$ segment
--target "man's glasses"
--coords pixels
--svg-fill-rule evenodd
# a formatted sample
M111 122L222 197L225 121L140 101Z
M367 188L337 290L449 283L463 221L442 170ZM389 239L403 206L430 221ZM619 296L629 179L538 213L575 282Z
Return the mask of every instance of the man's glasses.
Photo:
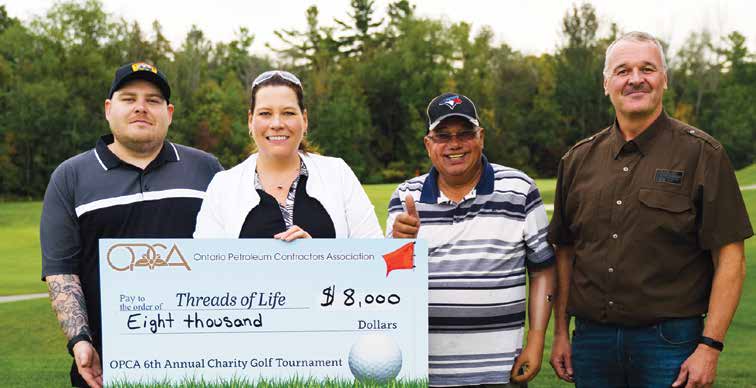
M270 70L263 73L256 77L251 86L254 87L270 79L275 76L279 76L284 79L300 87L302 87L301 81L293 74L289 72L280 70Z
M441 144L445 144L451 142L455 138L461 142L465 142L470 141L476 138L478 134L479 130L477 128L473 130L467 130L461 131L455 134L442 132L443 133L438 133L428 134L427 137L435 143Z

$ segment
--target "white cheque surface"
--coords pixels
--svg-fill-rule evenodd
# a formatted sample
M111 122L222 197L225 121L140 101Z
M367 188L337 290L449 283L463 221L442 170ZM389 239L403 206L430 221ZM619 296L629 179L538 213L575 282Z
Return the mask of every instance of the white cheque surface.
M351 379L371 368L397 368L396 349L400 352L401 359L397 379L427 379L428 324L427 247L424 241L414 241L414 261L401 254L385 260L384 255L410 244L412 240L349 240L331 239L299 240L289 243L274 240L104 239L100 241L100 263L103 342L103 370L105 383L130 382L249 379L284 380L295 378L332 379ZM353 369L349 366L350 350L358 342L353 355ZM394 360L379 359L390 353Z

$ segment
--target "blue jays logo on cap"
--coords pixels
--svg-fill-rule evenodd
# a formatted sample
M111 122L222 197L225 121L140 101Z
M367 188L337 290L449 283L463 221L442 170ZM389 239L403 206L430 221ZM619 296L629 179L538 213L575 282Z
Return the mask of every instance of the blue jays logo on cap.
M445 93L434 98L428 105L426 112L428 120L428 126L429 130L433 130L443 119L453 116L457 116L465 118L474 126L479 126L478 114L473 102L467 97L461 94L455 93Z
M457 95L453 95L446 98L438 105L445 105L449 107L449 109L454 109L455 107L463 102L461 98Z

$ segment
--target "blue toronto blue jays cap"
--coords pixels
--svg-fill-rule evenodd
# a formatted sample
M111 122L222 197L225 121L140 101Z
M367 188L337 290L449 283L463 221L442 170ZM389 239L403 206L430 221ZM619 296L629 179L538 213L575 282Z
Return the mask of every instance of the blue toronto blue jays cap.
M429 132L434 129L442 120L452 116L457 116L465 118L476 127L480 126L477 111L473 102L467 97L463 95L454 93L445 93L431 100L427 108L428 128Z
M113 94L131 80L140 79L153 83L158 87L167 103L169 102L171 91L166 76L154 66L144 62L136 62L126 64L117 69L107 98L112 98Z

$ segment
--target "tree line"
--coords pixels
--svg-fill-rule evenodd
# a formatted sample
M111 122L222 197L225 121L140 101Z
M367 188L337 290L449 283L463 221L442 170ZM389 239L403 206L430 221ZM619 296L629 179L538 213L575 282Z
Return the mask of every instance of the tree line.
M309 140L324 154L343 157L364 183L393 182L424 172L430 166L421 143L426 132L425 111L429 99L448 90L464 94L475 100L486 134L485 153L492 161L518 168L536 177L553 177L559 159L573 143L611 124L614 114L608 98L603 94L602 73L605 48L623 31L615 24L599 19L592 4L575 5L562 17L562 37L553 54L527 55L495 41L493 29L484 27L474 34L470 22L450 23L417 15L411 1L399 0L390 3L380 19L373 0L352 0L347 17L321 24L316 5L306 9L307 26L303 31L283 29L275 32L282 45L272 57L251 54L254 31L241 26L231 42L212 42L195 25L178 46L169 41L156 20L146 32L138 23L106 13L98 0L56 2L44 15L25 22L9 16L4 6L0 6L0 197L41 197L53 169L62 161L93 146L97 137L109 131L102 107L116 67L138 59L153 63L169 77L176 112L168 135L171 140L203 149L216 155L228 169L253 151L246 124L249 83L262 71L277 67L293 71L303 79L310 122ZM743 35L735 31L720 39L703 31L692 33L674 56L668 56L670 84L664 99L665 109L672 115L711 133L724 144L736 168L754 163L756 120L756 63Z

